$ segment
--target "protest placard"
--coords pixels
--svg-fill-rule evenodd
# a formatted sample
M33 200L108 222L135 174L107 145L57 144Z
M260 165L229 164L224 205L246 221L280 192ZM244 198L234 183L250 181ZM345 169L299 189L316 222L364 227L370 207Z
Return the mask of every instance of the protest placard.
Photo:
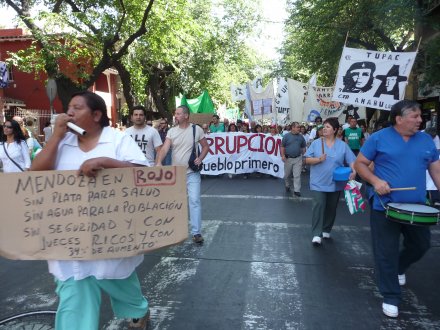
M200 125L205 124L209 124L212 119L213 113L190 113L190 116L189 121L194 124Z
M2 212L2 224L0 234L0 255L10 259L36 260L34 259L81 260L128 257L181 242L187 238L188 222L186 183L186 168L181 166L166 166L162 167L142 167L118 169L105 169L99 172L96 178L77 176L76 171L43 171L1 174L0 179L3 197L0 201Z

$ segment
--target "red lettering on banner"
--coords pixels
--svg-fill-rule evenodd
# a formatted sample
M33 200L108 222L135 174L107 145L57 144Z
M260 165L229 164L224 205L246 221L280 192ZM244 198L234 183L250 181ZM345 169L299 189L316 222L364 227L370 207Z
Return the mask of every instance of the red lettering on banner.
M244 148L252 152L259 152L271 155L279 156L281 147L281 139L259 133L255 133L257 134L222 136L217 136L207 137L207 140L209 148L209 155L239 154Z
M230 145L230 138L228 135L226 138L226 153L231 154L235 154L237 149L237 145L236 140L237 142L236 136L233 137L233 144L232 142L233 147L231 150Z
M265 142L264 148L265 148L267 154L271 155L272 154L276 151L276 143L274 138L270 136L268 137L266 137ZM270 147L272 148L269 148L269 143L271 143Z
M214 143L214 139L209 137L206 137L207 142L209 147L209 151L208 149L209 154L214 155L214 153L211 149L211 147Z
M223 147L225 143L225 142L224 138L220 137L216 137L215 142L215 154L225 154L224 150L220 147Z
M246 136L244 135L240 135L238 136L237 147L237 153L239 153L241 152L241 148L247 145L248 144L248 140Z

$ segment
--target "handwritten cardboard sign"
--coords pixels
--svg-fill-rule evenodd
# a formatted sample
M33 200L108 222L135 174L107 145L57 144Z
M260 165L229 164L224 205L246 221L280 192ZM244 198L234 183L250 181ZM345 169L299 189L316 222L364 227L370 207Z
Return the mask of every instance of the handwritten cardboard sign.
M189 120L191 123L200 125L205 124L209 124L212 119L213 113L191 113L190 116Z
M143 167L102 170L96 178L77 176L75 171L48 171L0 174L0 183L3 196L0 201L2 216L0 235L0 255L10 259L36 260L34 259L83 260L128 257L181 242L187 238L188 222L186 183L186 168L181 166L165 166L163 167Z

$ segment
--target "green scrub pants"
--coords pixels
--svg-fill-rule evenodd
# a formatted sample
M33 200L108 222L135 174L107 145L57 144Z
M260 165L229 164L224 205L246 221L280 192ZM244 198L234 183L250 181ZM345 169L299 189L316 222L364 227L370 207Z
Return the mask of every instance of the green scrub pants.
M111 301L113 312L117 318L141 318L148 312L148 302L142 294L140 284L136 272L133 272L127 279L111 279L97 280L95 277L91 276L81 280L75 280L71 278L65 281L56 280L57 287L56 292L59 297L59 304L56 316L55 326L56 330L97 330L99 325L99 319L101 299L101 290L109 294Z

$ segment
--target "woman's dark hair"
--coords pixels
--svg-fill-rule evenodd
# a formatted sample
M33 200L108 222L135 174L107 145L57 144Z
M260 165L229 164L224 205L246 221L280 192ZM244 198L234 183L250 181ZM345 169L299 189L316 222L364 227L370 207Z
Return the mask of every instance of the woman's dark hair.
M258 125L255 125L254 129L254 133L258 133L257 129L259 128L262 129L262 126L260 124L256 124Z
M21 143L22 141L26 141L26 137L24 135L20 125L17 121L13 120L8 120L4 123L9 122L12 127L12 131L14 136L14 141L18 142L16 143ZM5 142L7 138L3 130L2 135L2 141Z
M80 92L75 93L70 97L72 98L78 96L79 96L83 97L86 101L87 106L93 111L100 111L102 114L100 122L101 127L105 127L110 125L110 121L107 114L107 108L104 99L98 95L89 91L82 91Z
M330 117L325 120L323 124L329 123L328 124L333 127L334 132L334 136L336 136L339 128L340 126L338 119L335 117Z
M231 127L235 127L235 132L239 131L237 130L237 126L233 123L231 123L228 128L228 132L231 132Z

